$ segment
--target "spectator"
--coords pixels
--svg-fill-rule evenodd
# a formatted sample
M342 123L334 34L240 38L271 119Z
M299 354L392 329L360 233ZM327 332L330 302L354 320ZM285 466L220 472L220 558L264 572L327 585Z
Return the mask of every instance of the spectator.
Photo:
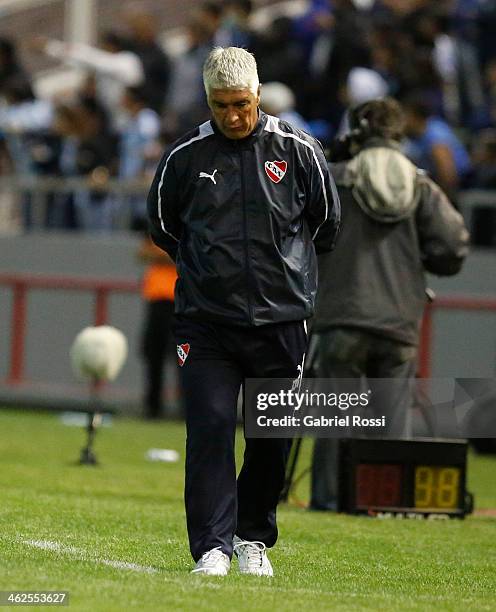
M53 116L53 111L51 103L47 100L39 99L35 97L30 83L22 77L17 76L11 79L5 83L3 90L6 105L0 109L0 129L5 133L16 135L20 135L45 130L50 127ZM18 159L18 163L22 165L24 163L29 164L29 160L25 159Z
M258 60L260 78L263 83L274 81L280 82L286 85L295 92L301 88L301 75L305 72L303 51L298 43L294 38L292 30L292 20L286 17L277 17L272 23L267 31L257 35L253 43L254 52Z
M267 113L278 117L298 128L310 134L312 133L309 125L301 115L295 111L295 97L291 89L282 83L276 82L270 82L264 84L261 90L260 108Z
M384 97L388 94L388 85L379 73L372 69L361 67L355 67L350 70L347 79L346 86L340 93L340 98L345 108L352 108L372 99ZM348 120L349 114L345 109L339 126L338 135L345 135L349 130L349 125Z
M177 133L184 131L193 123L203 121L208 115L208 109L204 99L202 79L202 68L206 58L212 47L216 24L216 12L214 3L204 3L201 8L193 12L187 29L188 39L188 49L175 59L170 94L167 105L168 115L169 120L175 122L175 129ZM220 12L218 18L220 23Z
M207 0L200 3L200 4L197 8L193 10L191 16L193 21L202 23L205 29L206 35L213 44L221 26L224 11L222 3L217 1L211 1Z
M75 195L75 203L79 226L86 230L101 231L107 231L113 229L115 208L115 200L107 193L106 186L111 176L115 175L117 156L117 139L111 127L106 111L94 98L83 98L75 109L78 114L79 135L75 163L75 170L77 175L88 179L90 189L79 189Z
M401 39L401 33L395 36L392 41L388 40L382 41L376 30L373 34L371 46L371 67L376 73L380 75L387 85L387 90L389 94L394 96L398 94L400 86L400 78L398 74L404 57Z
M450 197L454 197L459 187L470 171L470 160L466 149L446 122L440 118L432 115L429 106L417 95L406 99L404 103L406 118L406 133L410 139L406 146L406 153L416 165L429 172L432 177Z
M130 42L132 50L137 54L141 61L144 72L144 82L142 86L147 106L159 114L163 111L170 84L171 70L171 64L170 59L157 41L156 23L150 14L142 13L129 13L126 18L131 35Z
M346 83L350 70L356 66L368 67L370 63L369 36L368 22L364 15L355 5L352 0L334 0L332 4L333 8L333 26L321 37L320 58L318 62L319 68L315 69L315 56L311 63L312 80L309 88L306 92L306 103L302 110L303 114L310 119L317 117L327 119L331 124L338 125L343 111L339 95ZM322 38L327 37L327 42L324 46Z
M17 56L17 52L16 47L13 41L7 38L0 38L0 94L2 94L3 87L8 81L12 80L29 82L29 78L21 66Z
M142 63L137 54L128 50L129 44L120 36L112 32L106 32L102 38L101 49L80 43L69 44L56 40L35 39L34 47L40 48L48 55L68 63L88 69L95 73L96 96L100 104L104 105L111 117L115 117L125 87L142 85L145 77Z
M355 106L363 103L371 99L383 97L388 94L388 86L386 82L379 73L371 69L357 66L351 69L348 75L346 83L348 96L347 101L349 106Z
M422 42L431 52L435 68L441 79L443 100L442 105L443 115L456 125L461 125L465 120L475 124L479 119L483 111L484 103L482 83L476 50L471 43L453 35L452 21L446 12L439 13L431 9L416 16L417 28L422 34Z
M146 174L147 164L155 149L160 135L160 118L157 113L146 105L147 101L146 92L139 88L127 88L124 93L122 101L122 106L126 113L127 117L120 136L119 177L123 179L135 179L144 178ZM131 214L131 229L140 229L146 225L146 197L139 195L132 195L124 197Z
M351 69L356 66L368 66L370 62L370 54L369 47L370 43L368 23L362 12L357 9L352 0L333 0L335 24L331 34L332 42L325 70L323 75L327 89L329 95L334 97L340 87L346 80Z
M76 108L70 105L60 105L55 108L52 131L55 136L54 145L55 149L54 153L57 157L57 163L53 175L63 178L69 178L78 175L76 163L79 139L81 131L80 122L81 118ZM52 226L72 230L78 228L78 220L75 208L75 198L73 192L64 192L55 193L52 217Z
M223 11L221 24L215 36L215 45L226 47L233 46L251 49L253 40L253 35L250 28L250 17L253 10L253 4L252 0L225 0L223 7Z
M305 68L308 70L312 61L312 57L316 44L323 35L325 38L334 25L333 8L331 0L311 0L305 12L300 16L294 19L293 26L293 35L295 39L301 47L304 55Z
M15 173L19 176L24 178L39 175L41 169L37 164L33 154L33 148L34 140L49 130L52 122L52 106L48 101L36 99L29 83L23 76L13 77L3 85L3 92L7 106L0 109L0 137L4 139ZM30 228L33 222L32 199L31 193L25 191L20 195L25 227Z

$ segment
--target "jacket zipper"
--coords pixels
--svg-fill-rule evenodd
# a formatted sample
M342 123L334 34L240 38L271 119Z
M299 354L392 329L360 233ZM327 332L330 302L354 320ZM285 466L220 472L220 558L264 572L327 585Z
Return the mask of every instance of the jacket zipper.
M248 242L247 217L245 191L245 180L244 173L243 152L241 149L239 153L240 159L241 185L241 201L243 216L243 229L244 239L245 261L247 296L247 300L249 319L250 323L253 324L253 312L251 300L251 269L249 257Z

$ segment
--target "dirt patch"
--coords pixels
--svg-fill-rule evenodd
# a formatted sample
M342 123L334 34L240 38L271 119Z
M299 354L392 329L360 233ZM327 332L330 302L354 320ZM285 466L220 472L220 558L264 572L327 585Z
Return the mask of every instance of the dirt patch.
M496 519L496 508L492 508L494 509L479 509L474 511L474 516L478 516L495 517Z

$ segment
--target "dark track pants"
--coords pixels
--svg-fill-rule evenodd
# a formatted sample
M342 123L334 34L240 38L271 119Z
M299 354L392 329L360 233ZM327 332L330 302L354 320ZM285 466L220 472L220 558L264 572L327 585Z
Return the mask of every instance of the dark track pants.
M200 322L178 317L175 323L176 342L188 353L183 365L179 369L186 415L187 430L185 499L187 524L191 553L196 562L206 551L218 546L230 557L232 556L232 539L235 534L244 539L262 541L270 548L277 541L276 507L284 484L286 463L291 441L284 439L247 439L242 468L236 482L236 472L234 448L238 395L244 378L296 378L299 374L297 366L302 363L307 343L306 331L302 321L246 328Z

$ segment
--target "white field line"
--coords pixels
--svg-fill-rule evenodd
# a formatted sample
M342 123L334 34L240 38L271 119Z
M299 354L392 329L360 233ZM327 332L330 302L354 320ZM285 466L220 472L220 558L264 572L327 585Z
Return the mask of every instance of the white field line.
M22 542L27 546L71 556L83 561L90 561L98 564L112 567L116 569L128 570L143 573L157 573L158 570L152 567L143 566L133 563L96 557L89 554L85 551L72 546L66 546L57 542L41 540L23 540Z
M287 596L291 594L327 596L331 597L336 596L354 598L369 598L386 601L397 598L399 593L378 593L347 591L340 591L336 592L305 587L277 587L265 578L261 580L257 580L257 584L248 582L242 586L242 590L258 593L266 589L271 592L279 592ZM20 540L24 544L36 548L64 554L79 560L92 562L120 569L129 570L145 573L160 573L156 568L138 565L133 563L104 559L92 555L81 549L71 546L66 546L57 542L41 540ZM219 589L236 592L240 589L239 585L229 584L208 580L201 576L196 576L191 580L180 577L165 576L165 582L174 583L184 590L190 591L196 589ZM428 601L432 604L436 602L453 601L452 597L448 595L430 594L400 594L408 600L412 599ZM473 603L473 599L468 597L461 597L457 596L456 601L460 603ZM493 606L488 604L488 606L480 606L480 610L494 610ZM253 577L249 576L248 581Z

